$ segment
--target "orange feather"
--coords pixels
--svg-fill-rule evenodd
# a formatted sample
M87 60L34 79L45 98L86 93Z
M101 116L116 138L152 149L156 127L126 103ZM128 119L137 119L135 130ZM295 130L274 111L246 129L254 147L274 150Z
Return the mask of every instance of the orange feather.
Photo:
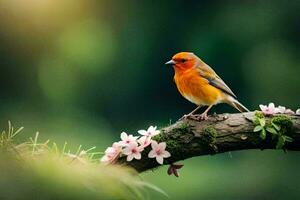
M215 104L220 100L222 99L222 92L218 89L210 85L208 80L199 76L199 74L196 69L191 69L189 70L181 73L181 72L176 71L174 78L176 84L178 89L182 96L189 100L191 102L197 105L210 105Z

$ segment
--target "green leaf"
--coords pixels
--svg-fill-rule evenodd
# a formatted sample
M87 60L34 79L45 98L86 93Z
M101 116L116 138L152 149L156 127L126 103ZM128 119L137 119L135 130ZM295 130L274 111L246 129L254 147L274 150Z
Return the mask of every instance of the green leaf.
M260 133L260 135L261 139L265 140L266 138L266 133L265 129L262 129Z
M271 122L272 126L278 131L282 130L281 129L281 126L276 124L273 122Z
M256 132L258 132L262 130L263 128L263 127L259 125L255 127L253 131Z
M273 127L268 127L266 128L267 132L271 133L275 135L279 134L278 133Z
M278 139L277 146L276 144L276 149L282 149L285 143L285 138L282 136L281 135Z
M261 126L264 127L266 123L265 119L264 118L260 118L258 119Z
M288 136L282 136L286 142L293 142L294 140L294 139Z

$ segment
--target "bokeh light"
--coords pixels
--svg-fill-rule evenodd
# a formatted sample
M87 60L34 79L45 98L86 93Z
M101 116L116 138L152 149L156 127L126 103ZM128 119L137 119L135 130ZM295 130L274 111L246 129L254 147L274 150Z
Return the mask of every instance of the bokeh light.
M98 22L90 20L86 21L80 22L68 28L59 36L58 43L58 54L65 60L69 62L79 68L81 68L84 70L90 71L94 70L103 71L112 63L113 59L116 55L116 42L111 31L108 26Z

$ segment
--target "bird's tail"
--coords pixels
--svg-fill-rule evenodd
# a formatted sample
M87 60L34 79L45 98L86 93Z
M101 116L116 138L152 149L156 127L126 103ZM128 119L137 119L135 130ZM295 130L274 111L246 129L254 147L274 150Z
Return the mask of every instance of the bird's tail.
M236 99L230 96L227 101L227 103L241 112L249 112L249 110Z

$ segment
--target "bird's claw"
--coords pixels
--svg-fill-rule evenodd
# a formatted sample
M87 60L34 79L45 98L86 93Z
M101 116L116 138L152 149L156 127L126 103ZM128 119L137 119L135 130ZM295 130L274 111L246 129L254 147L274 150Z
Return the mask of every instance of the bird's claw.
M197 121L198 120L204 121L208 119L208 117L206 113L204 113L196 117Z
M208 117L206 113L203 113L203 114L196 116L198 115L194 116L196 115L187 114L189 115L184 115L178 120L180 121L181 120L185 120L190 118L198 120L204 121L208 119Z
M189 115L184 115L178 120L180 121L181 120L185 120L191 117L191 115L187 114Z

